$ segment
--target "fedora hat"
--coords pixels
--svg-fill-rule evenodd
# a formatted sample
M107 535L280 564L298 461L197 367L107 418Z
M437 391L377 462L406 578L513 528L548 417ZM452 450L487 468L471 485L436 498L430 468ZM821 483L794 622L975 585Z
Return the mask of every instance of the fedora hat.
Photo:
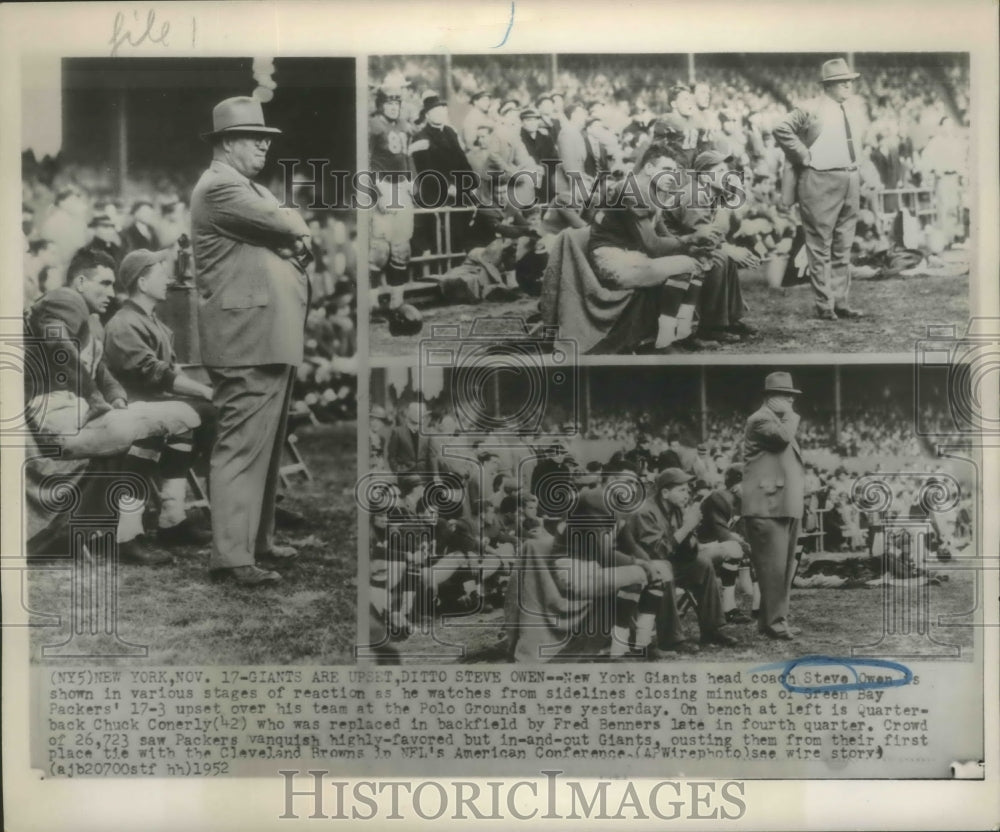
M200 135L204 140L227 134L261 134L274 135L281 134L282 130L265 125L261 103L257 99L246 96L238 96L223 100L213 108L213 130Z
M774 393L799 394L802 392L794 387L790 373L782 371L777 371L766 376L764 388L764 393Z
M438 107L448 107L447 101L446 101L436 94L431 94L424 97L420 114L420 118L424 118L428 112Z
M823 83L839 81L852 80L860 77L860 73L852 72L844 58L836 58L824 62L822 66L821 79Z

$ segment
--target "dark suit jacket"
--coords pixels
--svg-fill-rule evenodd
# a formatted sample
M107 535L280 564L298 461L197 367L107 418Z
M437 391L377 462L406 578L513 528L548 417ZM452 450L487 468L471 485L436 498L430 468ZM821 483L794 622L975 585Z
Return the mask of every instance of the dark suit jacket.
M122 257L129 252L140 249L147 249L153 251L158 251L161 247L159 239L155 231L151 227L149 230L152 238L147 238L141 234L138 228L133 224L128 227L121 232L122 247Z
M629 516L624 532L619 541L623 551L635 557L650 560L676 560L685 561L696 555L693 533L679 543L674 536L682 521L680 513L674 508L664 504L657 495L648 496L640 507Z
M803 512L805 482L803 462L798 443L787 425L765 404L748 419L744 440L744 472L742 502L743 515L747 517L777 517L801 519Z
M196 283L200 296L198 319L202 363L208 366L253 366L271 364L298 365L302 361L308 286L306 275L295 261L280 256L276 250L291 246L298 237L310 234L303 218L293 209L281 207L272 193L256 185L222 162L214 161L196 185L192 195L191 218Z
M533 138L528 131L522 128L520 135L521 140L529 154L536 163L542 165L548 162L553 164L559 160L559 156L554 139L544 128L538 130Z
M418 433L415 443L408 427L404 424L393 429L389 436L386 453L386 460L391 470L396 473L415 473L428 474L434 471L433 453L428 437Z
M739 498L730 489L718 489L707 496L701 504L702 521L697 531L699 542L720 542L735 539L733 524L734 519L738 520L741 511Z
M426 125L412 137L411 148L411 155L417 174L432 170L443 175L448 185L456 184L456 174L463 171L471 172L472 168L463 150L456 131L447 124L439 128ZM423 177L420 181L417 198L423 205L442 205L445 186L434 177Z

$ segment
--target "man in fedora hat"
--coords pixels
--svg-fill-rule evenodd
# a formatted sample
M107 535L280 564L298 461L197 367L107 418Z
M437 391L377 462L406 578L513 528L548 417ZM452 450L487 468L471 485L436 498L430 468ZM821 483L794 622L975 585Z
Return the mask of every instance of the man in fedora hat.
M744 470L742 494L742 511L753 564L760 589L759 630L770 638L791 640L797 632L789 624L789 596L797 564L795 553L804 504L805 476L802 456L796 437L800 418L793 408L801 391L795 388L789 372L771 372L765 379L763 405L747 421L744 438Z
M789 177L797 176L797 185L791 177L782 184L785 202L798 201L803 225L818 318L822 320L855 319L863 316L847 304L850 281L850 259L860 202L861 124L855 123L844 103L852 96L853 82L860 74L851 71L843 57L825 61L822 67L823 95L813 102L795 109L786 119L774 128L774 137L791 163L786 168Z
M311 239L305 221L295 210L281 207L275 196L252 181L263 169L272 138L282 131L265 125L260 102L248 96L224 99L213 111L213 130L202 136L212 143L213 159L192 193L191 214L196 283L200 295L198 319L202 361L211 376L218 422L210 469L213 545L210 565L214 574L252 588L280 580L280 574L255 564L270 566L284 563L297 554L292 547L277 546L273 541L275 498L294 372L303 359L304 327L308 298L308 281L301 263Z
M420 207L437 208L447 206L472 207L470 186L474 188L472 168L462 148L457 132L448 123L448 103L435 93L424 97L419 120L423 122L423 127L413 135L409 148L416 173L414 193ZM453 252L463 252L469 219L468 214L454 213L450 216L451 243ZM418 251L433 250L434 231L433 217L424 215L417 224ZM464 179L464 199L459 191L460 179Z

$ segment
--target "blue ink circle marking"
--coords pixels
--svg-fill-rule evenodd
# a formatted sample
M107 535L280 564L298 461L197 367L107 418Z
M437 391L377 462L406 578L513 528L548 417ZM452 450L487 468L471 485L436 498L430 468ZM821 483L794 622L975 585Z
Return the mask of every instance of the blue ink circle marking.
M905 686L913 681L913 673L907 667L897 662L886 660L858 658L852 659L821 656L816 655L792 659L786 662L780 662L751 669L751 673L770 670L781 670L779 681L786 690L797 693L842 692L880 689ZM847 669L854 677L854 682L813 685L797 685L789 682L788 678L795 669L804 666L826 666L828 665L839 666ZM898 678L861 681L856 667L877 668L894 671L901 674Z

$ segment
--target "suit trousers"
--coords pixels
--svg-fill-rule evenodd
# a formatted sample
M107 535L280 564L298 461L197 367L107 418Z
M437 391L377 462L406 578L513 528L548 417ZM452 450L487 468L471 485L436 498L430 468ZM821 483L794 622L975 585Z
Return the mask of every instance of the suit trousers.
M657 644L660 649L667 649L684 638L674 591L675 586L691 591L697 602L697 614L701 636L705 637L725 624L721 606L721 594L714 566L708 558L695 557L690 559L670 561L674 574L674 581L664 584L665 591L656 616Z
M273 544L275 503L295 367L283 364L261 366L208 368L214 389L213 402L217 411L217 434L211 457L209 481L213 539L210 569L222 569L253 565L257 555L267 552Z
M772 627L779 619L787 619L789 615L790 592L797 565L795 557L800 522L798 518L778 517L745 517L744 522L748 541L751 548L751 561L756 573L761 595L758 628Z
M860 174L856 171L820 171L805 167L801 173L798 184L798 197L810 269L810 277L814 290L817 308L830 310L846 306L850 283L850 257L860 205Z

